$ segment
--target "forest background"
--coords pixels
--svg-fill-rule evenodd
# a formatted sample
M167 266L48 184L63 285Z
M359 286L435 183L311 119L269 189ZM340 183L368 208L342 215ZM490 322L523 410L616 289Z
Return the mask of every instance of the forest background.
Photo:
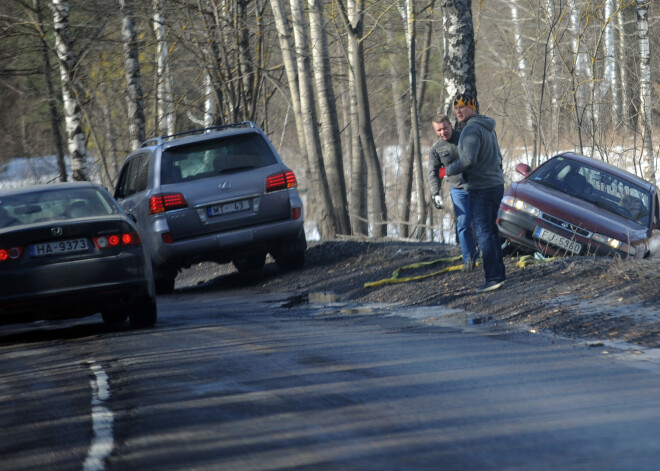
M284 0L11 0L0 5L0 167L18 157L33 160L55 155L57 164L54 180L95 180L112 189L123 159L146 139L209 126L251 120L264 129L296 175L306 203L308 230L323 239L345 234L442 240L453 231L437 227L449 214L430 210L427 175L428 149L436 139L430 122L437 114L452 113L451 100L456 93L466 91L477 96L481 113L495 118L508 181L515 178L513 168L521 161L535 167L559 151L573 151L612 163L655 182L659 142L652 139L657 130L660 62L650 60L660 41L658 6L655 0Z

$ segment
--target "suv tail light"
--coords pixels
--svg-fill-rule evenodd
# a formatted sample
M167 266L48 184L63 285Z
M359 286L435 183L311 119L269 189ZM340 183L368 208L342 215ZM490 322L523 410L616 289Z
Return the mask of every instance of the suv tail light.
M295 175L293 171L288 171L286 172L269 176L266 180L266 192L276 191L296 187L297 185L297 181Z
M141 240L139 236L136 232L131 232L129 233L120 233L95 237L92 239L94 244L98 249L102 249L112 247L134 245L141 245Z
M149 214L155 214L165 212L171 210L189 207L182 193L172 193L170 194L158 194L151 197L149 201Z
M3 262L7 260L16 260L20 259L24 251L23 247L16 246L18 247L0 248L0 262Z

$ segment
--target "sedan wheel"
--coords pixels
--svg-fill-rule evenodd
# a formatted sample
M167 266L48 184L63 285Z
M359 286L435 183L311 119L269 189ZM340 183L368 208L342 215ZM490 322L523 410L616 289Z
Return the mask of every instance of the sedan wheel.
M128 309L127 310L131 325L136 328L150 327L154 326L157 320L157 308L156 301L150 297L135 304Z
M102 317L103 321L107 324L117 324L122 323L126 321L128 317L128 312L124 310L110 310L102 312Z

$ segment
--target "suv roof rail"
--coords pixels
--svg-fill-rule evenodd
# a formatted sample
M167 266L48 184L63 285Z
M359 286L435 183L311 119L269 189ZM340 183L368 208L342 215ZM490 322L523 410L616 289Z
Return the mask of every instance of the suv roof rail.
M140 147L145 147L151 145L160 145L167 141L191 135L202 134L207 134L212 132L216 132L232 128L243 128L248 127L258 129L257 125L251 120L235 123L220 125L186 131L174 134L150 139L143 142Z

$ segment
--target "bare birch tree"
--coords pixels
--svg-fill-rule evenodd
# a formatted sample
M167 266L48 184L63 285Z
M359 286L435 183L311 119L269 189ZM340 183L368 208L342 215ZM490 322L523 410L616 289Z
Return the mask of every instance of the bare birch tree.
M51 7L53 13L55 40L61 77L61 85L65 116L66 130L73 180L78 181L88 180L89 174L86 150L86 142L82 120L82 112L75 93L73 72L75 63L69 18L69 6L67 2L60 0L52 0Z
M47 95L49 112L55 150L59 177L59 181L66 182L68 178L65 162L64 147L60 130L60 121L54 84L51 72L50 51L46 32L43 26L44 22L42 13L42 9L40 0L34 0L33 5L34 7L35 21L33 22L41 40L41 52L44 63L43 71L47 90Z
M341 1L337 2L342 19L347 32L350 54L348 60L355 84L355 90L360 142L361 148L364 154L368 171L368 183L369 199L371 203L372 235L377 238L387 236L387 211L383 178L380 163L374 142L370 107L368 99L367 80L364 62L364 46L362 42L364 30L364 6L361 1L347 0L346 5Z
M643 151L646 157L646 167L644 170L644 177L655 184L656 178L655 158L653 150L652 137L652 113L651 90L651 55L649 43L648 7L652 0L636 0L637 16L637 24L640 59L639 63L640 99L641 114L640 112L643 146Z
M127 100L130 140L132 149L137 149L146 139L144 110L138 47L137 40L137 34L132 6L133 0L119 0L120 9L122 13L122 35L125 66L125 72L127 92L126 98Z
M326 23L323 13L325 0L309 0L310 30L310 36L312 47L312 57L319 111L323 157L334 213L338 234L350 234L350 223L348 215L348 205L341 149L341 140L336 105L336 99L333 86L328 47Z
M295 46L298 80L299 78L299 93L301 105L302 121L311 176L310 187L316 193L314 213L317 225L322 238L334 237L337 233L337 226L334 216L333 203L330 194L320 140L317 132L318 124L311 69L309 41L307 35L309 28L305 16L303 0L290 0L293 31Z
M443 7L443 44L444 48L443 65L443 76L445 92L445 112L451 115L453 111L452 102L456 94L465 92L477 97L474 55L475 54L474 31L471 0L445 0Z
M153 0L154 17L153 26L156 38L156 44L157 66L156 75L158 83L157 88L157 106L158 110L156 118L159 134L164 135L170 135L175 133L175 121L169 61L169 50L167 38L167 27L163 10L163 0Z

